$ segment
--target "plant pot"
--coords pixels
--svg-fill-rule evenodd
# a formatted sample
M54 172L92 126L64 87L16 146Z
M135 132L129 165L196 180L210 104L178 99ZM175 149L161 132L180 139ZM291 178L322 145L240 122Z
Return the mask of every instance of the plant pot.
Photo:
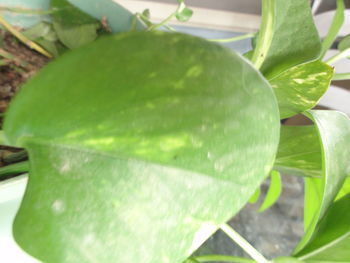
M120 5L111 0L67 0L72 4L73 4L92 16L100 20L105 17L109 25L113 32L117 32L128 31L131 27L134 15L126 9ZM4 16L7 21L13 25L25 28L31 27L31 26L44 20L48 20L50 18L46 15L30 14L21 14L14 12L4 12ZM26 9L47 10L50 8L50 0L0 0L0 7L5 7ZM137 20L137 28L142 30L143 25Z

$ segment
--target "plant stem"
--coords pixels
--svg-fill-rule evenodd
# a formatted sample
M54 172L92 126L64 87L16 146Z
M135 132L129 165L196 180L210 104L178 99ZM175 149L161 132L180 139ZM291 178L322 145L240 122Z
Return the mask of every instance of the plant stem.
M0 168L0 177L10 175L22 173L28 172L29 170L29 161L23 161L25 162L21 162L10 165L5 166Z
M208 41L219 42L223 43L239 41L245 39L254 37L256 33L247 33L249 34L245 34L237 36L231 38L223 39L208 39Z
M328 31L327 35L323 41L322 46L320 58L321 60L332 45L338 34L344 22L344 15L345 7L344 0L337 0L337 7L336 12L332 21L332 23Z
M175 12L174 12L168 16L168 17L158 24L154 24L148 28L148 31L152 31L157 29L161 27L166 25L166 24L171 21L170 20L174 18L177 13L184 7L184 3L182 1L178 6Z
M344 58L350 57L350 48L347 48L340 52L335 55L327 60L325 62L329 64L332 64Z
M337 73L336 75L335 73L332 79L333 80L346 80L350 79L350 73Z
M251 245L241 236L232 228L227 224L223 224L219 226L223 232L224 232L236 243L248 254L258 263L271 263L262 255Z
M205 256L201 256L195 257L196 260L200 262L212 262L216 261L223 262L244 263L254 263L257 261L250 259L232 256L224 255L203 255Z
M262 21L259 35L257 45L253 54L252 61L256 68L260 69L266 57L271 45L273 36L275 20L275 0L262 0Z
M54 57L53 56L40 46L26 37L17 30L11 25L1 16L0 17L0 24L4 26L5 28L22 42L29 47L50 58Z

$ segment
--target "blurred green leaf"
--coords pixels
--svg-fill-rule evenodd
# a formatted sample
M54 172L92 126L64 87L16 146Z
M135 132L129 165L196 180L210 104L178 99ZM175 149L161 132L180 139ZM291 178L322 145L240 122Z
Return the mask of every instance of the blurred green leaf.
M329 87L331 81L333 76L334 68L320 61L313 61L290 68L274 78L269 80L275 92L279 105L281 119L287 118L310 109L314 107Z
M338 49L341 51L345 51L343 50L350 48L350 34L348 35L341 40L338 45Z
M258 200L260 196L261 191L260 186L259 186L251 197L248 202L252 204L256 203Z
M106 37L60 57L51 63L23 87L12 103L6 116L4 130L10 144L28 148L30 165L29 183L20 209L15 220L13 232L16 240L25 251L45 262L132 262L155 263L166 262L181 263L224 223L241 209L272 168L278 144L280 123L277 103L270 86L258 71L238 55L219 45L191 36L175 33L153 32L140 32Z
M262 212L266 210L276 203L278 200L282 191L282 184L281 177L279 172L272 170L270 176L270 182L269 189L265 198L264 201L259 209L259 212Z
M322 59L326 53L331 47L337 36L344 22L345 16L345 5L344 0L336 0L337 6L335 14L332 23L326 36L322 43L322 49L320 57Z
M315 263L343 263L350 262L350 208L350 194L348 194L332 204L322 220L320 221L316 230L311 240L307 246L296 255L298 257L306 262Z
M183 8L176 13L176 16L177 20L182 21L180 22L185 22L189 20L192 16L193 14L193 11L189 8L185 7Z
M58 11L52 14L53 20L53 24L54 28L57 33L59 40L66 46L71 49L74 49L91 42L97 38L97 29L101 26L99 21L87 14L83 12L79 9L71 4L66 0L52 0L50 5L60 11Z
M275 163L274 168L282 173L285 173L291 175L313 177L322 177L322 163L321 148L319 140L319 136L317 132L316 128L313 124L312 126L282 126L281 129L280 141Z
M319 222L324 216L327 210L330 206L341 188L347 176L350 175L350 164L347 157L350 156L350 122L348 117L344 114L334 111L314 111L308 111L307 116L313 120L317 128L319 133L322 151L322 168L323 174L321 178L311 177L305 178L305 199L304 222L305 234L300 242L295 249L295 253L300 252L313 238Z
M272 78L288 69L292 67L318 58L321 50L321 44L319 36L312 17L309 1L301 0L286 0L282 1L266 0L261 3L263 3L262 21L253 56L252 61L268 78Z
M45 22L41 22L29 28L22 32L26 37L32 40L35 40L39 38L43 38L49 41L55 42L54 41L58 40L56 32L53 29L52 24Z

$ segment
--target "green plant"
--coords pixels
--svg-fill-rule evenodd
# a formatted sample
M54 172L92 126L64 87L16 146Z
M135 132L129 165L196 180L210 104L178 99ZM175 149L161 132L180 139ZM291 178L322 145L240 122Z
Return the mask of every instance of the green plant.
M4 127L4 143L28 149L30 164L30 179L24 199L14 224L14 237L26 251L45 262L126 262L169 263L218 261L270 263L237 233L225 223L250 200L254 201L261 183L271 173L271 187L261 211L267 209L279 196L281 185L279 171L305 177L305 234L291 257L273 259L273 262L306 262L311 263L350 262L349 185L350 121L344 114L334 111L311 110L327 89L333 76L333 68L322 61L325 48L334 40L341 22L338 18L343 9L343 1L338 1L337 16L323 45L318 36L307 1L301 0L264 0L261 29L256 37L254 50L246 55L251 62L215 43L182 34L151 31L159 26L148 24L147 32L131 32L105 38L66 54L43 69L41 73L26 84L12 103L6 115ZM211 255L196 257L190 255L219 227L248 253L252 259L220 255ZM310 126L280 126L280 119L293 116L301 112L315 123ZM327 62L348 56L347 37L340 46L340 53ZM147 14L136 15L148 22Z

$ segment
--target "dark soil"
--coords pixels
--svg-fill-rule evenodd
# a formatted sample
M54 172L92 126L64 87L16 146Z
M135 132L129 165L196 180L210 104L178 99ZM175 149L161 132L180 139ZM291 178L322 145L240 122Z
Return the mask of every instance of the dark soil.
M0 45L0 49L4 50L12 54L15 58L7 61L7 65L0 66L0 124L2 127L3 117L10 102L13 97L20 88L23 83L32 76L49 61L49 59L24 45L10 34L0 29L0 40L3 40ZM22 149L0 146L0 167L11 164L6 161L11 154L21 152ZM14 159L13 163L21 160Z

